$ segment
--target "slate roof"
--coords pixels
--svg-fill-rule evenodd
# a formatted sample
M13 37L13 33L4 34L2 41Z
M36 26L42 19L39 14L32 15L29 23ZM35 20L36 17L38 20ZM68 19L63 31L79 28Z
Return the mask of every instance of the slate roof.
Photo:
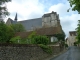
M18 21L18 23L20 23L24 26L26 30L32 30L34 28L32 27L37 28L37 27L40 28L42 27L42 18L37 18L35 19L31 19L22 21Z
M77 32L75 31L70 31L69 33L71 37L72 35L75 36L77 35Z

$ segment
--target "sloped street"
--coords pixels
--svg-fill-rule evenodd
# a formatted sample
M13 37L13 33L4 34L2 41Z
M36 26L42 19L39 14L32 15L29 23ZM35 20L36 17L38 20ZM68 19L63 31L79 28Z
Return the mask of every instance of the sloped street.
M80 48L75 46L71 46L73 47L69 47L67 52L64 53L50 60L80 60Z

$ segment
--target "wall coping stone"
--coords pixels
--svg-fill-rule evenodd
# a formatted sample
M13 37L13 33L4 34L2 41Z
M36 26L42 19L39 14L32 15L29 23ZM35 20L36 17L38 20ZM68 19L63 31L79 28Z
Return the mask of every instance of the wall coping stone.
M0 46L7 46L18 47L39 47L39 45L31 44L18 44L6 43L0 43Z

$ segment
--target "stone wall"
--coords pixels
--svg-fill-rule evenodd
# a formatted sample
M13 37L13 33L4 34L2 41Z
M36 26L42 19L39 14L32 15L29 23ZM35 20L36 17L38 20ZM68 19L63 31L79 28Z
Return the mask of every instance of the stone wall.
M61 53L60 47L58 46L51 46L52 48L52 52L54 55L59 53L60 51Z
M50 55L48 54L42 50L39 46L35 45L28 45L22 44L24 45L16 44L0 44L0 60L42 60L42 59L47 57ZM53 50L55 54L56 52L59 53L59 48L57 47L58 48L54 47ZM54 50L55 49L57 50Z

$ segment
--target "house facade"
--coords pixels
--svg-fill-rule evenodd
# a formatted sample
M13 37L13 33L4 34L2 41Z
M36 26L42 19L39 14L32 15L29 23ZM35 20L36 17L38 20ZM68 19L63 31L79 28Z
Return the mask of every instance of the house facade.
M46 14L44 14L41 18L35 18L35 19L23 20L23 21L18 21L18 18L17 18L17 13L14 20L13 20L11 18L8 18L7 22L6 23L7 25L10 25L10 24L16 24L16 23L19 23L22 24L25 28L26 29L26 34L25 33L24 34L27 35L29 32L36 31L38 35L39 34L39 35L45 35L50 37L50 39L52 43L53 41L57 41L57 38L54 35L56 34L61 34L62 33L62 28L60 23L59 14L56 13L57 13L52 11L51 13L46 13ZM20 35L23 36L21 35L22 34L20 31L18 34L20 36ZM21 34L20 33L21 33ZM24 36L24 35L23 35Z
M76 36L77 36L77 32L75 31L70 31L69 33L69 37L67 38L67 42L68 46L74 46L74 42L76 42L77 41Z

